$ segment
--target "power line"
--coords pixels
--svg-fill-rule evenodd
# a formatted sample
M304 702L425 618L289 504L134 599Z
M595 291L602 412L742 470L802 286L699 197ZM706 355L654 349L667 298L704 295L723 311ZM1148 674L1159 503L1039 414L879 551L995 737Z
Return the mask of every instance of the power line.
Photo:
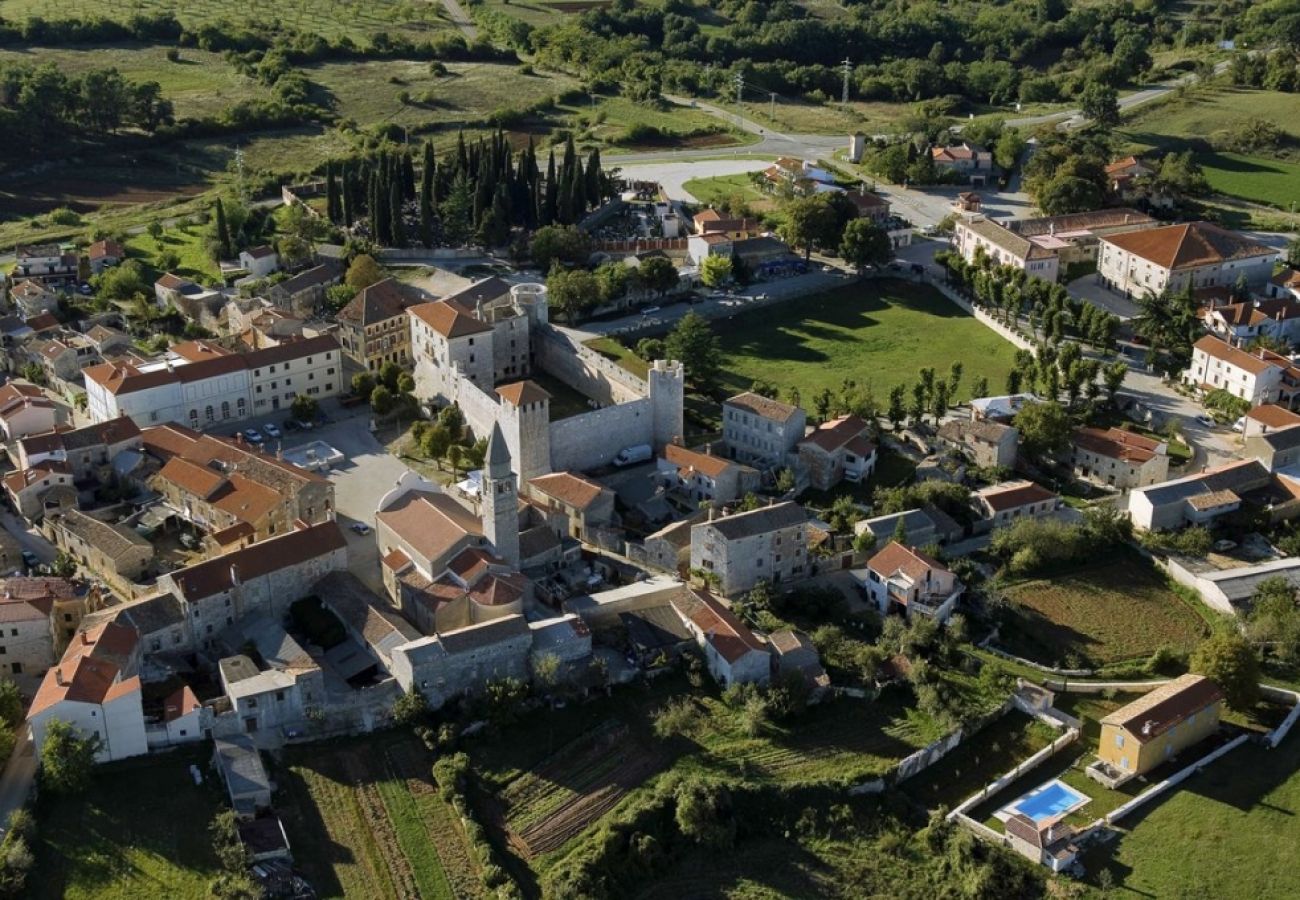
M734 77L736 96L735 100L737 108L737 124L740 125L742 121L742 105L744 86L744 76L742 72L737 72Z
M850 77L852 69L852 62L848 57L842 62L843 74L842 103L847 105L849 98Z

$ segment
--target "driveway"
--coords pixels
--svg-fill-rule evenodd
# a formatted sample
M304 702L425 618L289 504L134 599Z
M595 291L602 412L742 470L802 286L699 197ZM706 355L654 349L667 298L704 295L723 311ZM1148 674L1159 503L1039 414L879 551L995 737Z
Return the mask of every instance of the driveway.
M707 160L648 163L621 166L623 178L658 182L669 199L699 202L697 198L684 188L685 182L689 180L733 175L765 170L771 165L770 161L759 159L716 159Z
M9 820L13 812L25 804L31 792L37 769L37 762L34 743L30 738L28 729L25 725L20 729L15 747L0 776L0 839L7 831Z
M36 555L42 563L48 564L53 562L58 552L56 547L37 531L12 513L6 511L0 514L0 523L15 539L20 545L22 549L30 551Z
M1132 319L1140 314L1140 310L1136 302L1112 291L1099 282L1095 274L1088 274L1069 283L1067 287L1071 296L1088 302L1124 320Z
M955 202L957 195L972 188L961 186L942 186L914 188L877 183L876 191L889 199L893 212L906 218L919 227L934 225L955 212ZM981 196L983 213L990 218L1003 219L1021 219L1031 217L1035 212L1032 201L1027 194L1015 192L1000 192L990 189L974 188Z

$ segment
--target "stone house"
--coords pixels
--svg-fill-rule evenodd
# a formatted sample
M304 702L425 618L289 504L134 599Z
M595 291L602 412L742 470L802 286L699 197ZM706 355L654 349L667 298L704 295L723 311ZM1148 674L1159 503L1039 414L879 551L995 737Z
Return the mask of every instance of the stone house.
M1073 471L1082 478L1115 487L1122 491L1158 483L1168 478L1169 462L1167 443L1132 432L1113 427L1107 429L1083 428L1075 429L1070 461Z
M954 228L953 245L967 262L974 262L982 256L996 264L1010 266L1023 270L1032 276L1054 283L1059 275L1060 261L1057 251L1033 241L982 215L967 215L957 219Z
M722 403L723 441L731 458L743 463L765 469L779 468L786 465L789 455L803 437L806 427L806 415L801 408L746 391L728 399Z
M4 476L3 482L7 496L15 509L29 521L37 521L50 509L61 509L75 506L78 499L71 467L62 461L50 460Z
M1252 239L1205 222L1193 222L1107 235L1100 240L1097 280L1111 291L1130 297L1161 294L1165 290L1177 292L1187 288L1234 287L1241 279L1252 289L1262 288L1268 283L1279 252Z
M70 468L76 481L81 482L89 480L104 482L109 479L113 462L122 452L139 450L143 444L141 431L130 418L121 417L72 429L54 431L25 437L17 445L17 464L25 469L53 461L66 463Z
M14 248L15 264L10 277L17 279L30 279L52 289L68 288L77 280L80 258L76 253L65 252L60 245L51 243L38 245L20 245Z
M659 476L669 488L679 491L694 503L708 501L719 507L740 500L747 494L758 490L761 485L761 474L758 470L723 457L693 450L674 444L667 444L657 462Z
M854 525L855 536L870 532L876 539L875 546L884 546L896 533L901 522L906 533L904 542L911 546L927 546L931 544L943 544L961 539L964 535L963 527L940 509L928 505L921 508L864 519Z
M45 313L51 313L58 308L59 299L57 293L38 281L24 278L13 283L9 290L10 298L24 318L30 318Z
M308 595L314 584L327 574L347 568L347 543L337 523L331 520L312 525L158 576L157 590L175 595L181 602L191 622L192 640L197 647L206 648L230 625L246 616L263 614L275 621L282 619L293 602Z
M1267 490L1272 482L1272 477L1265 466L1255 459L1227 463L1217 468L1149 486L1134 489L1129 493L1127 511L1135 527L1144 530L1172 530L1188 525L1208 525L1220 517L1234 512L1241 507L1244 496Z
M97 275L102 274L107 269L118 265L127 255L124 247L116 241L110 239L106 239L90 244L86 252L87 259L91 272Z
M420 691L432 707L437 708L454 697L479 691L488 681L509 678L525 680L529 677L529 657L533 642L532 632L522 614L505 617L420 639L398 647L393 651L393 674L404 691Z
M343 269L339 266L327 263L306 270L284 281L270 287L267 291L267 298L279 309L301 318L308 318L324 304L328 288L342 280Z
M24 599L0 597L0 672L21 682L26 678L42 676L57 659L50 610L35 602Z
M808 522L804 510L796 503L786 502L737 514L709 519L691 528L691 570L699 570L716 578L717 590L725 597L735 597L751 589L762 580L776 585L811 575L812 565L808 555Z
M975 466L985 468L1014 468L1017 456L1019 432L1016 427L989 420L975 421L952 420L941 424L936 435L942 443L970 457Z
M980 145L965 141L954 145L943 147L936 146L930 148L929 153L936 169L942 172L956 172L965 177L969 184L976 186L986 185L995 172L992 153Z
M532 500L545 506L548 510L560 513L567 522L566 534L579 540L587 540L592 530L607 528L613 523L615 495L613 491L578 474L566 472L535 477L528 482L528 494Z
M1191 363L1181 376L1183 382L1205 392L1223 390L1254 405L1276 403L1291 406L1300 390L1300 368L1289 358L1263 348L1248 351L1231 345L1214 335L1205 335L1194 344Z
M245 734L276 729L303 722L312 710L324 705L327 698L323 671L318 664L280 625L263 614L259 613L242 619L222 635L221 643L234 654L220 659L218 668L223 689ZM251 656L243 651L250 647L254 652Z
M1273 404L1262 404L1253 407L1244 417L1242 432L1243 438L1248 438L1300 424L1300 414L1281 406Z
M233 809L241 818L250 819L260 811L270 809L272 804L271 783L260 757L260 752L253 740L244 735L237 734L215 739L213 761L225 786Z
M1021 855L1058 873L1067 870L1076 860L1080 847L1073 842L1077 831L1074 827L1055 818L1036 821L1019 812L1014 812L1004 823L1004 829L1009 847Z
M855 483L868 479L874 471L877 458L876 448L870 437L870 425L855 415L848 415L820 425L798 444L799 463L806 468L811 486L819 490L830 490L844 478Z
M132 529L102 521L76 509L69 509L46 518L44 529L53 543L87 569L119 584L137 581L144 575L154 557L153 546Z
M1244 456L1260 461L1271 473L1291 466L1300 460L1300 426L1291 426L1248 437L1245 441Z

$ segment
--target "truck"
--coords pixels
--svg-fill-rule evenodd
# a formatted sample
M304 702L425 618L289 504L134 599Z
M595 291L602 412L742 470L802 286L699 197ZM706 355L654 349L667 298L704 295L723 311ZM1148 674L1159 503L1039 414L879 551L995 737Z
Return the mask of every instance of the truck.
M621 449L613 460L613 466L622 467L650 460L653 454L651 444L639 444Z

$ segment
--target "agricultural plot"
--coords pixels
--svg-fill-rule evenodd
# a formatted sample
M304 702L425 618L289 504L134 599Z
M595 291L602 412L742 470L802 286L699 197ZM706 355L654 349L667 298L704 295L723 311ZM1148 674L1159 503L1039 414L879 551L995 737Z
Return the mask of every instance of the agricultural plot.
M194 0L181 4L160 0L133 0L127 4L105 6L86 0L4 0L3 17L20 22L36 16L48 20L105 18L124 21L135 15L174 14L184 25L192 27L221 22L236 22L254 32L284 27L329 38L369 39L378 33L400 34L412 39L426 39L435 32L450 27L440 5L402 0L270 0L256 4L244 4L236 8L219 0Z
M963 362L964 370L959 396L964 399L979 376L986 378L991 389L1002 389L1014 356L1014 347L928 286L895 279L882 279L846 286L799 301L735 316L718 334L725 357L723 380L727 391L745 390L758 378L789 388L797 388L805 404L823 389L838 391L845 379L854 379L860 387L870 388L878 402L884 403L894 385L916 383L921 368L931 367L944 377L953 362Z
M323 897L429 898L473 897L479 894L477 871L457 818L443 803L430 780L428 756L409 736L314 748L289 753L281 780L285 790L283 817L298 860Z
M632 739L628 728L613 719L562 748L540 766L512 783L499 797L506 809L505 823L511 842L527 858L558 849L615 806L622 797L668 764L671 756L664 747L647 747Z
M1122 555L1068 572L1055 573L1049 578L1022 581L1009 586L1005 593L1013 605L1014 620L1001 629L1000 644L1008 651L1043 664L1098 667L1115 662L1145 658L1164 646L1177 651L1190 651L1208 632L1208 624L1197 609L1178 595L1150 563L1134 555Z

